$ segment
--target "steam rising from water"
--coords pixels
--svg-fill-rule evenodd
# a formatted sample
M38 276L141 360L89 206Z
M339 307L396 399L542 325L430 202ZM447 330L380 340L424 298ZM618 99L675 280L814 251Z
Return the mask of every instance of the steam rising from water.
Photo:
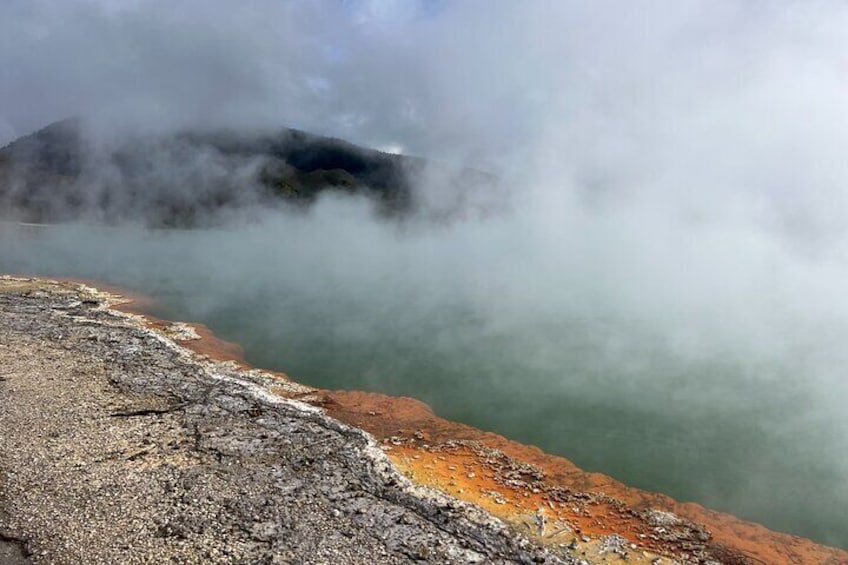
M287 371L300 381L332 388L362 388L418 397L432 404L441 415L493 430L567 456L589 469L606 472L632 484L703 503L833 544L846 544L840 518L846 502L846 418L844 409L846 351L841 342L848 318L834 282L843 267L835 263L802 261L770 238L721 230L664 227L655 247L639 241L640 227L621 218L576 214L572 221L543 228L521 216L433 227L376 222L364 201L328 197L305 216L274 213L255 225L219 230L177 232L71 226L10 239L0 258L5 269L90 276L126 285L157 296L163 316L207 322L222 335L245 345L252 363ZM679 262L667 263L670 250L679 253Z
M175 317L198 319L246 346L250 359L317 385L376 389L421 397L442 414L533 443L639 486L702 502L831 544L848 547L843 515L848 503L848 421L846 257L848 113L843 110L848 73L848 9L842 2L591 4L422 3L416 10L381 11L366 1L315 7L288 5L278 12L205 8L183 21L164 16L155 1L130 9L78 7L64 32L31 3L10 3L18 18L41 25L8 29L0 64L13 79L0 82L1 108L20 107L60 47L91 61L89 36L109 39L119 61L141 60L131 74L116 64L77 67L60 58L56 85L76 85L79 97L48 99L36 117L23 110L0 120L16 133L82 107L108 132L114 121L151 123L160 129L214 122L235 125L284 122L382 146L401 144L412 152L494 169L511 189L509 214L436 225L411 219L401 223L378 221L365 200L327 196L306 214L257 210L260 221L200 232L160 232L68 226L23 236L15 229L1 234L0 269L94 276L149 292ZM430 178L418 188L433 207L461 201ZM155 58L146 45L182 55L189 76L177 89L168 57ZM220 57L221 23L233 37L227 57ZM273 12L287 32L267 26ZM242 88L219 89L221 78ZM125 98L139 76L144 86Z

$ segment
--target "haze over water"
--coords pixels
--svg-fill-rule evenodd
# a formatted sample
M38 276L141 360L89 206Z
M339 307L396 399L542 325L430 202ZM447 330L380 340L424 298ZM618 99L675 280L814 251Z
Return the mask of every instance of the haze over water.
M171 134L193 128L230 128L241 131L289 126L437 161L441 170L474 167L498 178L505 191L457 193L432 169L414 187L422 207L402 221L381 219L364 199L327 196L302 215L286 209L221 210L205 231L154 231L132 226L0 227L0 271L98 278L154 297L161 316L206 323L221 336L244 345L249 361L317 386L375 390L421 398L440 414L532 444L632 485L700 503L828 544L848 548L848 346L848 158L848 33L848 4L840 0L750 2L741 0L661 2L338 1L237 3L210 0L59 3L42 0L0 1L0 145L69 115L89 118L88 145L99 156L138 133ZM227 174L213 154L149 154L139 145L138 156L152 177L189 202ZM96 204L104 186L121 186L114 167L96 158L81 171ZM143 225L150 210L139 207L126 214ZM94 204L89 217L114 221Z
M641 315L627 297L613 292L585 273L587 265L547 273L531 247L518 254L509 244L525 244L519 231L499 237L484 227L411 234L392 225L334 222L334 218L366 215L357 203L330 200L311 217L272 216L256 225L225 230L170 231L74 226L4 230L0 255L1 270L96 278L151 295L157 300L153 313L167 318L203 322L224 338L241 343L251 364L287 372L298 381L326 388L362 389L416 397L430 404L440 416L478 426L567 457L585 469L606 473L628 484L699 502L786 531L845 548L844 509L848 503L845 484L846 416L839 397L829 393L841 386L841 375L830 372L846 355L839 343L842 321L821 319L811 313L772 310L763 324L740 329L739 304L720 303L698 321L676 313L670 296L668 311L654 319ZM441 251L450 238L455 254L450 260ZM744 340L751 329L781 336L770 335ZM628 280L636 287L648 282L636 273ZM557 288L556 294L540 294L545 287Z

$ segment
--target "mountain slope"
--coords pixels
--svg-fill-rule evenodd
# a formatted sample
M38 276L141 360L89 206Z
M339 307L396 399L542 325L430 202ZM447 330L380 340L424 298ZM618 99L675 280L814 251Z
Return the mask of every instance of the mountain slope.
M328 190L373 197L382 213L392 215L408 213L416 205L413 185L431 164L422 159L380 152L339 140L287 128L272 132L192 131L169 135L131 135L107 142L87 137L83 121L72 119L54 123L0 149L0 206L7 218L33 222L56 222L82 219L110 223L133 221L149 225L190 227L218 223L228 211L253 206L272 206L282 203L308 205L321 193ZM481 172L462 168L443 176L453 191L493 182L491 177Z

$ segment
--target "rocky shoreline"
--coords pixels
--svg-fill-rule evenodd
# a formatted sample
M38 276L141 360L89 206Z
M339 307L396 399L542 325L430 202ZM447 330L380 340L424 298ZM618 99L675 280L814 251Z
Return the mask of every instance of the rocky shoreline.
M562 460L519 449L509 442L459 425L446 426L416 401L364 394L321 391L295 383L283 376L215 358L227 345L199 337L191 326L163 322L116 310L120 297L76 283L4 277L0 278L0 498L0 564L39 563L295 563L512 563L847 563L848 553L763 529L760 550L749 538L735 542L731 532L715 536L715 528L671 513L666 497L622 496L613 480L583 473L582 479Z

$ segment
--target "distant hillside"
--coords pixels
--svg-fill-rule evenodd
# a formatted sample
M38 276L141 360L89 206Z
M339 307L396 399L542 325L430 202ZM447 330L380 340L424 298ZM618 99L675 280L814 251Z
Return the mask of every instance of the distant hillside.
M0 210L6 218L35 222L57 222L81 219L110 223L133 221L149 225L189 227L217 222L225 211L252 206L271 206L283 202L307 206L323 191L329 190L368 195L376 200L380 211L389 215L405 214L415 207L414 183L428 165L423 159L380 152L335 139L286 128L268 134L233 131L190 131L168 136L127 136L107 147L97 146L85 138L83 124L78 118L57 122L0 149ZM457 189L493 182L489 175L464 168L443 178Z

